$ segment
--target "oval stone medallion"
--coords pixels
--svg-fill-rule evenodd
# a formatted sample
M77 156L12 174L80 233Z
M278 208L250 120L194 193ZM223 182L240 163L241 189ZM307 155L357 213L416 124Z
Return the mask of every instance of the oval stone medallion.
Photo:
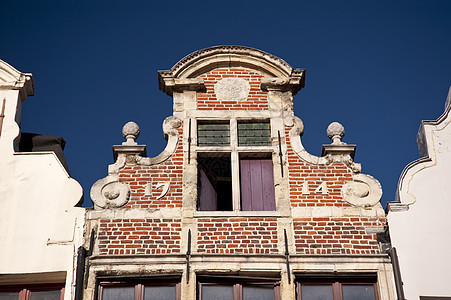
M247 99L250 89L249 82L244 79L240 78L223 78L215 84L214 89L218 100L243 100Z

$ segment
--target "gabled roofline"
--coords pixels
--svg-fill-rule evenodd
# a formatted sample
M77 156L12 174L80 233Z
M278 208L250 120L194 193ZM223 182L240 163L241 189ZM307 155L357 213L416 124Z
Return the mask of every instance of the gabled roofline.
M227 67L242 67L260 71L268 78L288 79L292 77L299 78L298 83L299 87L298 90L304 86L304 78L305 70L299 69L294 69L287 63L283 60L269 53L253 48L241 46L228 45L230 46L216 46L196 51L184 57L169 70L158 72L159 82L159 89L170 95L171 95L174 87L180 85L196 85L190 88L202 89L204 82L196 82L203 79L196 77L209 71L216 68Z

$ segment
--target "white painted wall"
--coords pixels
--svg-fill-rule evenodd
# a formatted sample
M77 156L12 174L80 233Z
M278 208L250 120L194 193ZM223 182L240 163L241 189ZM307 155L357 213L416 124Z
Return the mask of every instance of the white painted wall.
M404 283L404 291L407 299L419 299L419 296L451 296L451 173L451 117L450 110L451 88L444 113L437 121L423 121L418 138L419 147L422 154L427 152L427 156L408 165L401 176L398 188L398 193L401 204L396 207L389 205L388 219L392 243L397 250L399 258L402 278Z
M65 299L71 299L71 284L75 281L74 277L76 250L83 242L84 208L73 207L82 198L82 189L79 183L70 177L53 152L31 153L16 153L13 146L19 135L20 108L23 100L29 95L33 95L34 89L31 74L24 74L19 72L0 60L0 111L4 99L6 99L5 116L0 138L0 285L4 276L14 281L14 273L20 278L22 274L66 271L66 288ZM38 276L27 276L36 280L43 280Z

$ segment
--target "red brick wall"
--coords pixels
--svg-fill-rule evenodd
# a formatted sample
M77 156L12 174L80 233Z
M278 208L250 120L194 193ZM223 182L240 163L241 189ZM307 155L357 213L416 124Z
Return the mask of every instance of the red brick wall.
M181 137L183 136L183 128L178 129L180 136L177 148L174 154L167 160L161 164L150 166L141 166L134 164L127 164L124 168L120 170L119 177L119 181L128 184L131 190L130 200L123 208L132 208L149 209L182 207L182 187L183 165L183 142ZM162 192L162 188L156 189L157 184L166 182L170 182L169 191L161 200L156 199ZM145 196L145 187L149 182L151 185L151 196Z
M301 218L293 220L295 248L297 254L376 254L380 253L379 248L375 233L366 233L365 228L382 229L385 222L384 218L346 217L340 218Z
M267 92L262 91L260 87L260 82L263 77L263 75L247 69L239 68L218 68L200 76L204 81L206 89L206 93L198 93L197 97L198 109L201 110L268 110L268 105ZM226 77L237 78L242 78L248 81L250 85L250 90L248 98L246 100L238 101L226 100L228 101L219 101L216 97L214 90L214 85L221 79Z
M197 252L202 253L218 253L241 254L271 254L278 253L277 246L277 218L234 218L202 218L198 220Z
M290 202L293 207L309 206L313 207L324 206L351 206L341 198L341 189L345 183L352 180L352 172L344 163L336 163L325 166L320 166L311 164L304 161L293 151L288 134L290 127L286 131L286 136L288 155L288 166L290 193ZM328 189L328 195L323 195L320 193L315 193L316 188L323 182L326 182ZM310 195L302 195L303 185L306 180L308 183Z
M181 219L104 219L100 221L100 226L98 236L98 245L100 255L141 254L161 254L180 253L181 227Z
M375 234L366 233L365 228L376 228L382 229L385 224L385 218L373 218L357 217L356 218L299 218L293 220L294 234L294 241L297 254L371 254L380 253ZM203 217L197 219L197 245L193 252L208 254L278 254L277 217ZM98 237L100 255L143 254L166 254L181 253L181 219L105 219L100 222ZM140 166L136 164L128 164L120 171L119 181L128 184L131 189L130 201L125 205L124 209L142 209L181 208L183 200L182 190L183 164L183 128L178 128L180 136L176 151L168 160L156 166ZM296 155L291 146L287 128L285 134L288 152L288 173L290 202L292 207L314 207L327 206L350 207L342 198L341 191L343 184L352 180L352 172L344 163L336 163L325 166L318 166L305 162ZM263 110L268 109L267 93L260 90L261 74L246 69L232 68L219 68L200 76L205 80L206 92L198 94L198 110ZM241 101L217 101L214 91L214 84L223 77L240 77L249 81L251 88L248 99ZM155 186L165 182L170 182L169 192L160 200L155 199L163 191ZM327 182L328 196L313 192L323 182ZM302 195L303 182L308 182L310 195ZM152 187L151 196L145 195L145 186L150 183Z

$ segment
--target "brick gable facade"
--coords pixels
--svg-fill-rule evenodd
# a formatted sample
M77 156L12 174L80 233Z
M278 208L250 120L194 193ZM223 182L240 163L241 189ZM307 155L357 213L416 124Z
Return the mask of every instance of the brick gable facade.
M323 147L323 156L317 157L307 153L299 140L303 129L302 122L293 115L293 97L304 85L304 70L291 68L286 62L261 51L244 47L223 46L202 50L188 56L170 70L159 72L160 89L174 98L174 115L167 119L164 128L169 143L161 155L153 158L143 157L144 147L135 142L137 135L133 130L126 134L127 142L115 147L116 163L111 166L107 177L98 181L92 188L94 210L88 213L88 228L96 230L96 237L86 296L90 300L98 292L96 277L102 276L180 275L182 299L198 299L196 276L208 274L216 276L246 274L254 278L264 273L280 282L280 299L296 299L295 286L297 276L315 271L330 274L370 271L377 282L378 299L391 299L392 285L387 279L386 272L391 272L388 257L381 249L376 235L386 227L385 214L379 202L381 193L379 182L372 177L360 173L360 165L353 162L355 146L343 143L340 128L332 125L328 131L333 142ZM275 211L244 211L242 189L247 184L240 175L240 161L245 158L252 160L271 159L273 166ZM197 143L197 126L198 122L229 124L230 143L226 145L202 146ZM240 145L236 140L241 133L236 126L242 122L251 123L256 121L270 123L270 143L263 145ZM199 205L200 197L216 202L208 207L228 207L223 210L201 209ZM204 161L202 167L198 157L208 157ZM330 263L335 264L335 270L330 269ZM218 201L228 201L226 206Z

